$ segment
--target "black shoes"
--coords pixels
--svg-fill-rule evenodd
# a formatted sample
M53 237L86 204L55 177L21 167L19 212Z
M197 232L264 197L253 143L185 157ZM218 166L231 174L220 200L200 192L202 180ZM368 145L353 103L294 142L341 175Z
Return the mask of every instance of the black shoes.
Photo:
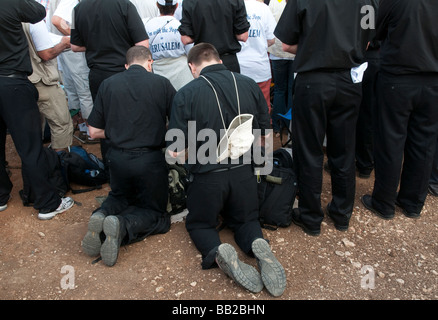
M346 225L339 224L335 222L335 220L331 214L330 209L330 203L329 203L326 208L326 213L329 218L333 221L335 228L339 231L340 231L344 232L348 230L349 224L348 222Z
M429 194L431 194L433 196L438 197L438 186L429 184L428 190Z
M385 220L389 220L394 218L394 214L390 215L386 215L380 212L373 207L372 202L372 196L368 195L364 195L361 199L362 202L365 207L366 208L372 212L377 216Z
M402 212L406 217L416 219L420 217L420 213L408 212L401 204L397 199L395 203L399 208L400 208Z
M311 236L319 236L321 231L320 228L316 229L312 229L308 227L302 222L300 213L298 208L294 208L292 212L292 222L298 226L307 234Z

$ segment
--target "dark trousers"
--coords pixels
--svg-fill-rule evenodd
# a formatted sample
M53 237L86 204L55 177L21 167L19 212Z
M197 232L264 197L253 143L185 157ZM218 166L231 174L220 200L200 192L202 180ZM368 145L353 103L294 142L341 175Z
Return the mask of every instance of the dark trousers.
M238 73L240 73L240 65L236 54L224 54L220 56L220 57L224 65L231 71Z
M438 195L438 139L437 142L437 146L436 144L435 154L432 167L432 171L431 176L429 182L430 187L432 187L436 192Z
M378 79L378 105L375 121L375 181L373 193L373 206L383 214L394 215L396 198L405 210L411 213L420 213L423 207L427 192L438 134L438 75L404 75L392 76L380 71Z
M94 102L98 93L99 88L101 83L106 79L120 72L112 71L107 71L96 68L91 68L89 74L89 83L90 91L93 101ZM108 139L100 139L101 154L103 162L106 168L108 167L106 155L109 149L110 145Z
M274 132L280 132L282 128L290 126L289 121L279 116L278 114L285 114L292 106L292 95L294 79L293 60L284 59L280 60L271 60L274 85L273 92L273 109L271 119L272 117L272 125Z
M102 204L100 209L107 215L120 215L120 217L125 217L123 222L128 238L126 242L131 243L139 239L151 229L151 223L155 220L165 218L167 214L168 190L168 170L165 161L164 154L159 150L146 150L139 151L110 148L107 154L109 170L111 177L110 183L111 189L107 198Z
M355 194L355 136L357 119L362 95L362 84L354 84L351 79L350 70L339 72L310 72L296 75L295 84L294 107L292 116L293 148L297 172L299 195L299 206L302 222L311 229L319 229L324 216L321 206L321 198L324 154L323 145L325 134L327 137L327 156L331 171L332 200L330 206L330 213L337 224L344 225L348 223L352 213Z
M363 94L357 123L356 140L356 167L360 173L370 174L374 168L373 147L373 111L376 107L377 96L376 93L376 86L377 76L380 66L380 60L378 59L368 59L368 67L364 75L362 85Z
M215 266L216 249L221 243L218 228L219 215L222 215L225 225L233 231L236 243L246 254L252 255L251 243L257 238L264 238L258 218L259 214L257 191L257 182L251 164L242 167L222 172L196 174L187 191L187 207L189 212L186 219L186 228L196 247L202 255L202 268L207 269Z
M49 183L48 176L48 168L47 161L43 149L40 118L40 114L37 104L38 96L38 92L33 84L26 79L0 77L0 164L0 205L6 203L12 189L12 184L6 172L4 164L5 160L5 152L6 130L8 129L14 142L15 147L21 159L22 165L22 171L28 178L31 189L35 192L34 208L41 211L50 212L55 210L59 205L61 200L54 187Z

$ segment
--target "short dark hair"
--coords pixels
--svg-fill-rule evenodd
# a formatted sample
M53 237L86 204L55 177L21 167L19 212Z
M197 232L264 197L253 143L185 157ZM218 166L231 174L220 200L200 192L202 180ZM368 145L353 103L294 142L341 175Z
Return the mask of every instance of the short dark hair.
M161 15L174 15L175 12L178 4L172 5L171 6L172 0L168 1L165 2L170 2L171 3L164 6L157 3L157 6Z
M220 62L220 56L218 52L214 46L212 44L208 43L201 43L194 45L190 50L188 54L188 63L194 64L195 65L199 65L206 61L215 61Z
M137 45L132 47L127 51L126 56L126 63L129 65L136 62L139 63L147 62L145 61L152 59L152 55L150 50L146 47L141 45Z

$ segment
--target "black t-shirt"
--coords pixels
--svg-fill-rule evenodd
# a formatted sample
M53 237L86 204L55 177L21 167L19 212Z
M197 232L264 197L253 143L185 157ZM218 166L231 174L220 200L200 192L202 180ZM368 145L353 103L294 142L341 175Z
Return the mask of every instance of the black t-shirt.
M381 0L377 21L377 33L376 38L382 41L380 50L381 58L381 70L394 74L431 73L438 73L438 28L437 24L438 14L438 1L434 0L401 0L395 1Z
M124 70L124 66L126 62L125 56L128 49L141 41L148 39L147 32L135 6L128 0L83 0L74 8L74 22L71 33L71 43L75 45L86 47L86 57L89 68L96 68L101 70L119 72Z
M241 50L241 46L235 36L237 34L242 34L249 30L250 25L247 19L247 15L245 5L243 0L184 0L182 11L182 15L181 24L179 28L180 35L187 35L194 39L195 44L202 42L212 43L220 54L229 53L236 53Z
M278 23L274 33L283 43L290 45L298 45L298 49L294 63L294 69L298 72L304 72L325 69L348 69L359 66L364 60L364 54L368 43L372 38L373 30L369 28L363 28L361 24L365 15L362 11L365 5L372 6L377 13L377 0L344 0L332 1L310 0L289 0Z
M112 146L124 149L149 148L156 149L165 147L166 120L169 116L173 98L176 91L167 78L149 72L140 65L132 65L129 69L104 80L100 86L93 109L88 119L88 123L95 128L105 129L105 133Z
M7 75L18 72L25 73L29 75L32 74L32 68L29 53L28 43L23 30L22 22L36 23L44 19L46 15L45 7L33 0L0 0L0 75Z
M172 112L169 124L169 129L179 129L184 135L186 139L186 147L194 143L188 141L189 137L189 121L194 121L193 124L196 124L196 140L198 137L198 133L203 129L211 129L215 131L217 140L212 143L217 145L224 129L216 97L212 89L206 80L200 77L194 80L179 90L175 96L172 108ZM268 107L259 86L250 78L240 74L234 73L238 89L241 113L251 114L254 116L253 121L253 129L261 129L261 135L265 134L264 130L270 129L270 118L268 112ZM233 78L230 71L222 64L216 64L205 67L201 72L201 75L205 76L212 84L217 92L226 126L230 124L234 117L238 115L238 108L236 91ZM189 164L189 168L191 172L196 173L207 172L216 169L235 165L228 160L229 164L221 164L211 163L200 165L199 163L195 164ZM202 145L210 141L196 141L196 150L200 149ZM169 146L175 141L168 141Z

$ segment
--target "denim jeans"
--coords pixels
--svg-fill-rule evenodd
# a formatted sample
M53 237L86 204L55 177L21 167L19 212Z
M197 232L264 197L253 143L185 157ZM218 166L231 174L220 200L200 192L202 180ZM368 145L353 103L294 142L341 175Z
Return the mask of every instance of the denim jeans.
M294 81L293 60L284 59L282 60L271 60L272 65L273 79L274 84L273 101L273 109L271 117L272 119L272 124L274 132L280 132L280 129L285 126L289 126L289 121L286 120L277 115L280 114L284 114L292 107L293 85Z

